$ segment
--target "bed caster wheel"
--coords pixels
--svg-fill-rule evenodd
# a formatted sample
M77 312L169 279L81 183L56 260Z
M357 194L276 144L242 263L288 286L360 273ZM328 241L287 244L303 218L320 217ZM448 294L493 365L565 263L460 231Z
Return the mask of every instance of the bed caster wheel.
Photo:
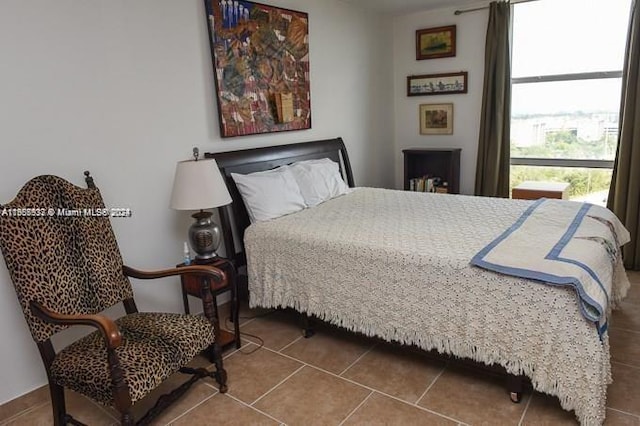
M311 328L304 328L302 332L304 338L310 338L315 335L315 331Z
M522 393L520 392L510 392L510 398L513 403L520 403L522 399Z

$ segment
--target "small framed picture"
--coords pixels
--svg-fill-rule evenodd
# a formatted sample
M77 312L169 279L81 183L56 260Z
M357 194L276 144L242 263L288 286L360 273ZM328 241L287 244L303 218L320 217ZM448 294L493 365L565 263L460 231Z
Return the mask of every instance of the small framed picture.
M468 72L462 72L411 76L407 76L407 96L418 96L429 95L448 94L467 93L467 82Z
M456 56L456 25L447 26L424 29L416 30L416 60L430 59Z
M420 134L429 135L440 135L453 134L453 103L445 103L441 104L421 104L419 108Z

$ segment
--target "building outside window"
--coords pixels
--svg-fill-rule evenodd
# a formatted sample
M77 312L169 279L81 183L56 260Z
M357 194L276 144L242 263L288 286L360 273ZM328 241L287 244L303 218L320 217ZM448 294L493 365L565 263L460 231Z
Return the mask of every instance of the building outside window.
M540 0L513 4L511 139L511 187L525 181L554 181L570 183L570 198L605 205L617 146L622 70L623 66L630 5L630 0Z

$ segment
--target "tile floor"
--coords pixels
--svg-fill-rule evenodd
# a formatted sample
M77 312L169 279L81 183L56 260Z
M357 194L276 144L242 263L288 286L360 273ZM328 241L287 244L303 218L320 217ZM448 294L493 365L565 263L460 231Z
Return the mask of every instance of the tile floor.
M527 392L519 405L511 403L506 392L503 378L422 352L393 346L321 325L315 337L303 339L295 316L286 312L243 311L242 316L255 317L242 320L243 348L225 353L225 367L229 374L229 392L224 395L218 393L213 381L201 381L157 420L157 425L270 425L288 424L293 425L440 425L459 424L482 425L577 425L573 413L562 411L557 400L536 392ZM631 272L632 289L621 310L614 314L611 329L612 359L614 382L608 389L606 425L640 425L640 272ZM51 409L47 388L41 388L0 407L0 425L51 425ZM114 425L118 417L114 410L101 407L76 394L68 393L68 409L78 419L90 425ZM154 395L140 403L139 411L143 411L153 403ZM265 344L260 347L254 335L261 337ZM196 363L209 365L204 359L197 359ZM175 383L181 377L172 377L169 384Z

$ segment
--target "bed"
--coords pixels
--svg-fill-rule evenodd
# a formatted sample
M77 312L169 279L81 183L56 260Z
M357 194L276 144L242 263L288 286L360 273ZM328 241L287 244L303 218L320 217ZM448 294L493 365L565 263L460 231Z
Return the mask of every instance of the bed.
M358 333L501 367L512 376L527 376L536 390L558 397L563 408L573 410L581 424L603 424L605 412L606 389L611 380L608 339L606 323L608 313L625 295L629 284L619 259L612 266L606 283L611 299L597 322L585 319L573 287L546 285L530 279L505 275L471 265L470 260L502 235L528 211L532 210L532 201L443 194L430 194L371 188L355 188L351 167L343 141L336 139L212 154L225 178L233 200L232 205L219 213L227 252L234 253L237 266L246 265L251 305L271 308L288 307ZM267 170L300 161L327 157L337 163L351 191L316 206L272 220L250 224L249 215L233 178L232 173L246 174Z

